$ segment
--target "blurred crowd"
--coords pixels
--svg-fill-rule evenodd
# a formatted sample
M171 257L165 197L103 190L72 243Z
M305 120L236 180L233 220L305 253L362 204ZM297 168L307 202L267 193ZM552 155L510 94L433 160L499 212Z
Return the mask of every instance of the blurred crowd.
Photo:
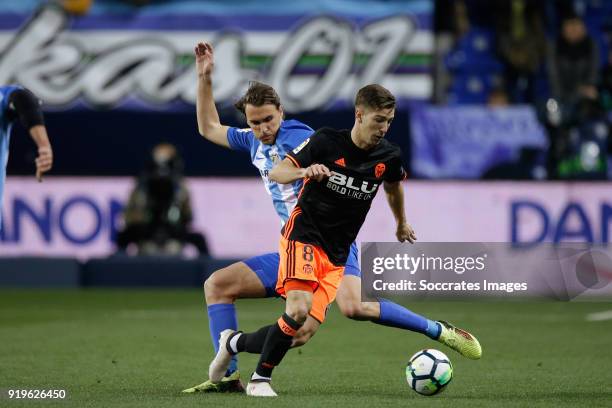
M612 2L600 0L437 0L435 9L436 51L435 74L436 83L434 99L439 104L481 104L493 107L515 104L532 104L548 132L550 145L547 160L547 171L549 179L607 179L607 158L611 152L608 137L612 113ZM526 155L526 160L532 160L534 155Z
M442 105L480 105L495 108L521 104L532 106L548 137L548 147L545 151L526 148L518 163L511 162L506 168L492 168L483 178L535 179L612 179L612 143L608 143L612 120L612 0L432 0L434 7L434 83L433 102ZM106 3L136 6L147 9L173 0L102 0ZM86 11L96 0L60 0L75 10ZM315 112L305 120L309 123L317 123L314 117L325 112ZM535 172L526 168L542 170Z

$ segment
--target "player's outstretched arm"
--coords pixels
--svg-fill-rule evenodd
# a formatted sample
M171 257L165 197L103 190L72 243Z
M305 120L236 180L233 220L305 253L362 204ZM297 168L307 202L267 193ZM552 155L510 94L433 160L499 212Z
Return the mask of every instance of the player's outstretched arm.
M284 160L277 165L270 171L269 176L269 180L282 184L287 184L302 178L306 177L306 169L299 168L289 159L285 158Z
M272 169L269 175L270 180L274 181L281 184L287 184L303 178L311 178L317 181L320 181L331 176L331 172L325 165L319 164L313 164L306 168L298 168L293 161L286 158L280 163Z
M28 130L31 136L38 148L38 155L35 161L36 165L36 176L38 181L42 181L42 174L50 170L53 163L53 154L51 146L44 123L44 119L40 106L40 101L33 93L26 89L17 89L10 94L9 98L9 108L15 112L24 128Z
M411 226L407 223L404 208L404 196L401 182L384 182L384 188L389 206L391 209L397 224L396 235L398 241L402 242L407 241L411 243L415 242L417 238L415 233Z
M228 126L222 125L216 108L212 90L212 73L214 66L214 58L212 44L201 42L196 45L195 50L196 68L198 79L198 88L196 105L198 128L199 132L203 137L212 142L221 146L230 147L227 136Z

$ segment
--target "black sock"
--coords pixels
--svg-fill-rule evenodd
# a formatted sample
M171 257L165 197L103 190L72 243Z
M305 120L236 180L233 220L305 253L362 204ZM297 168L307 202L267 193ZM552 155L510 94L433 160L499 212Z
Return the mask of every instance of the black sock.
M269 325L263 327L256 331L251 333L241 333L241 334L236 343L236 348L238 353L242 352L246 352L256 354L261 354L265 341L268 331L273 325ZM237 354L232 351L234 350L229 349L229 341L228 342L228 351L232 354ZM235 333L232 337L238 334L239 333Z
M262 377L270 378L273 370L281 361L291 346L293 338L302 325L294 320L286 314L283 314L276 324L269 326L269 327L259 362L256 369L256 374Z

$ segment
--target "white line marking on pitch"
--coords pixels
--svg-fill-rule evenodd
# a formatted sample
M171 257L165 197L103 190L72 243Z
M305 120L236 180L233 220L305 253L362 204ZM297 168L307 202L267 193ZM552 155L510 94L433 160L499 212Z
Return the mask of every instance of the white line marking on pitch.
M591 313L586 316L586 320L589 321L599 321L612 320L612 310L608 310L608 311L597 312L595 313Z

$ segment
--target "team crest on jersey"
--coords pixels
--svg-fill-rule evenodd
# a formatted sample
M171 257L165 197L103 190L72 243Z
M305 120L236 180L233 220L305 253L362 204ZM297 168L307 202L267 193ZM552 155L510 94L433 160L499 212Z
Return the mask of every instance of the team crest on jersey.
M294 154L297 154L309 143L310 139L309 137L308 139L304 140L300 145L296 147L293 151Z
M272 161L273 165L277 165L281 160L277 149L276 146L273 146L270 150L268 155L270 160Z
M309 264L307 264L303 266L303 270L304 274L309 275L313 274L314 270L312 266Z
M386 169L386 167L384 163L377 163L375 167L375 177L377 178L381 178L384 173Z
M277 165L279 162L280 164L280 157L278 153L276 152L274 152L270 154L270 159L274 165Z

